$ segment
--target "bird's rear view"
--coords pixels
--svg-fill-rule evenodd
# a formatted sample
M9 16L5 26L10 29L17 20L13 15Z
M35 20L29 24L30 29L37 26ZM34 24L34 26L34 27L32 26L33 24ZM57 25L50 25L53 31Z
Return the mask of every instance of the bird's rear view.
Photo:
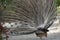
M28 35L30 33L36 33L36 35L40 37L45 36L47 36L48 29L52 24L56 17L56 13L55 10L56 12L56 7L55 0L12 0L12 4L8 6L9 9L4 10L2 14L1 12L1 16L0 16L2 20L0 20L2 22L21 22L19 21L24 22L20 27L23 26L22 28L25 29L23 28L27 29L29 29L29 28L34 30L30 31L29 31ZM23 25L29 25L28 28L27 27L27 26L24 27ZM26 34L27 34L27 32L25 33ZM25 30L27 31L29 30ZM24 33L23 33L23 34L24 34Z

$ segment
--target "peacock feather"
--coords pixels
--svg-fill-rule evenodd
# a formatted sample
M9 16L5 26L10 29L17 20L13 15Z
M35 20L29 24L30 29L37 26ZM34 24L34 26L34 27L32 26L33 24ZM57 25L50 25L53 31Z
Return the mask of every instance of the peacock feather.
M1 14L0 18L1 16L1 20L0 21L3 22L18 22L16 21L21 22L19 21L24 22L28 24L32 27L32 26L37 29L41 28L48 29L55 19L56 17L56 11L55 13L56 9L55 2L54 0L12 0L12 4L9 5L6 10L3 11L3 13L0 13ZM5 0L7 1L9 0Z

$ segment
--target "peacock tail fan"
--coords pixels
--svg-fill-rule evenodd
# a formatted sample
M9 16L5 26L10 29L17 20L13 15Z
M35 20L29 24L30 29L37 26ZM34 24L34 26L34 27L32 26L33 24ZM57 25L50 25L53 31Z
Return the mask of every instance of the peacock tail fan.
M9 4L6 9L6 10L1 11L0 14L1 14L0 19L1 17L0 22L15 22L19 21L27 23L32 27L32 26L37 29L41 28L48 29L55 19L56 17L56 7L55 0L12 0L12 4Z

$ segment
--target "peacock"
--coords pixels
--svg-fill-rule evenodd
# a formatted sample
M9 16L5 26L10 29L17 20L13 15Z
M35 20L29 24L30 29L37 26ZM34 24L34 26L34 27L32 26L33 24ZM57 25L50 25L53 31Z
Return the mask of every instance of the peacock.
M18 27L23 27L21 28L19 29L25 31L22 33L20 34L27 34L36 33L36 35L40 37L42 35L48 36L47 35L48 30L49 31L48 29L53 23L56 18L56 7L55 0L12 0L12 3L5 8L7 9L2 10L0 13L1 14L0 19L1 17L0 22L16 22L14 23L20 22L22 25ZM27 31L29 32L24 32L26 31ZM24 27L24 25L25 25L25 26ZM26 30L24 30L24 29L25 29ZM28 31L29 30L31 31Z

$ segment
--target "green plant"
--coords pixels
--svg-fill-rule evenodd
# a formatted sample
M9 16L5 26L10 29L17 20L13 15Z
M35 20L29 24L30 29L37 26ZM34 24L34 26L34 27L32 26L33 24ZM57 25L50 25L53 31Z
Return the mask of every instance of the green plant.
M59 6L60 6L60 0L56 0L56 5Z
M1 3L0 7L1 6L4 8L8 7L6 6L8 5L13 1L11 0L0 0L0 5Z

